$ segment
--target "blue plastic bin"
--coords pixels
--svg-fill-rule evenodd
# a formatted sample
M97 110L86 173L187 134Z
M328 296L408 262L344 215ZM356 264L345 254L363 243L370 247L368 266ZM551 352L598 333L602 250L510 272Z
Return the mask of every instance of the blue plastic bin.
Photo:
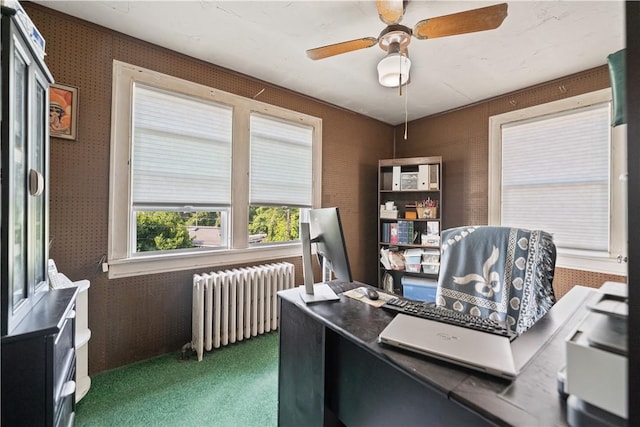
M435 302L437 285L437 281L427 279L404 276L401 281L403 289L403 296L410 299L428 302Z

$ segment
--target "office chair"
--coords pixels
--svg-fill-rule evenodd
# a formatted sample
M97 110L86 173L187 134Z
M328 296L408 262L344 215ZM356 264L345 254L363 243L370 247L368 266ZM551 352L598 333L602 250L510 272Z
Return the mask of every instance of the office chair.
M555 297L552 285L556 258L556 248L551 235L545 231L493 226L465 226L442 231L441 264L436 294L436 304L459 312L463 312L504 322L518 335L524 332L543 316L555 304Z

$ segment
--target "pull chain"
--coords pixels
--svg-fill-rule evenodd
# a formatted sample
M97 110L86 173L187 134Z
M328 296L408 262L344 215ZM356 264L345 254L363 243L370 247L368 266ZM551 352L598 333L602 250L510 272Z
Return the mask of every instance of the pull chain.
M408 91L406 87L405 90L405 122L404 139L407 140L408 136ZM408 84L408 79L407 82Z

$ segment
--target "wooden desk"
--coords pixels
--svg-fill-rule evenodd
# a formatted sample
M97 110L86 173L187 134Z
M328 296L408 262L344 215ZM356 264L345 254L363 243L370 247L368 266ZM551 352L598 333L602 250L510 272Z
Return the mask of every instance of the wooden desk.
M377 336L395 315L389 312L341 295L340 301L319 303L307 306L301 301L298 288L279 292L281 313L279 323L279 391L278 424L282 426L313 426L332 425L363 426L466 425L516 425L539 426L566 425L566 405L557 392L556 374L565 361L565 338L585 314L585 303L596 296L592 289L576 286L559 301L544 318L512 343L516 366L522 368L517 380L510 382L451 364L378 344ZM330 285L337 293L364 285L360 283L342 283L334 280Z

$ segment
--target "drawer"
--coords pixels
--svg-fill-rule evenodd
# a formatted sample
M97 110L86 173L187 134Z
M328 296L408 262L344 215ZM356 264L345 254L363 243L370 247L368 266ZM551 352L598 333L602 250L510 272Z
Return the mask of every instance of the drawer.
M74 320L73 315L76 313L72 310L69 318L66 319L60 331L55 338L53 350L53 391L54 407L60 396L64 384L68 381L70 373L73 370L75 358L74 332Z
M59 427L70 427L74 425L75 405L74 406L75 393L65 396L60 403L57 413L54 416L55 421L54 426Z
M75 412L75 398L76 384L74 380L75 376L75 369L71 369L68 373L65 378L59 394L58 394L54 400L54 406L53 419L57 421L53 425L60 426L70 425L65 421L61 423L57 420L68 420L69 413Z

